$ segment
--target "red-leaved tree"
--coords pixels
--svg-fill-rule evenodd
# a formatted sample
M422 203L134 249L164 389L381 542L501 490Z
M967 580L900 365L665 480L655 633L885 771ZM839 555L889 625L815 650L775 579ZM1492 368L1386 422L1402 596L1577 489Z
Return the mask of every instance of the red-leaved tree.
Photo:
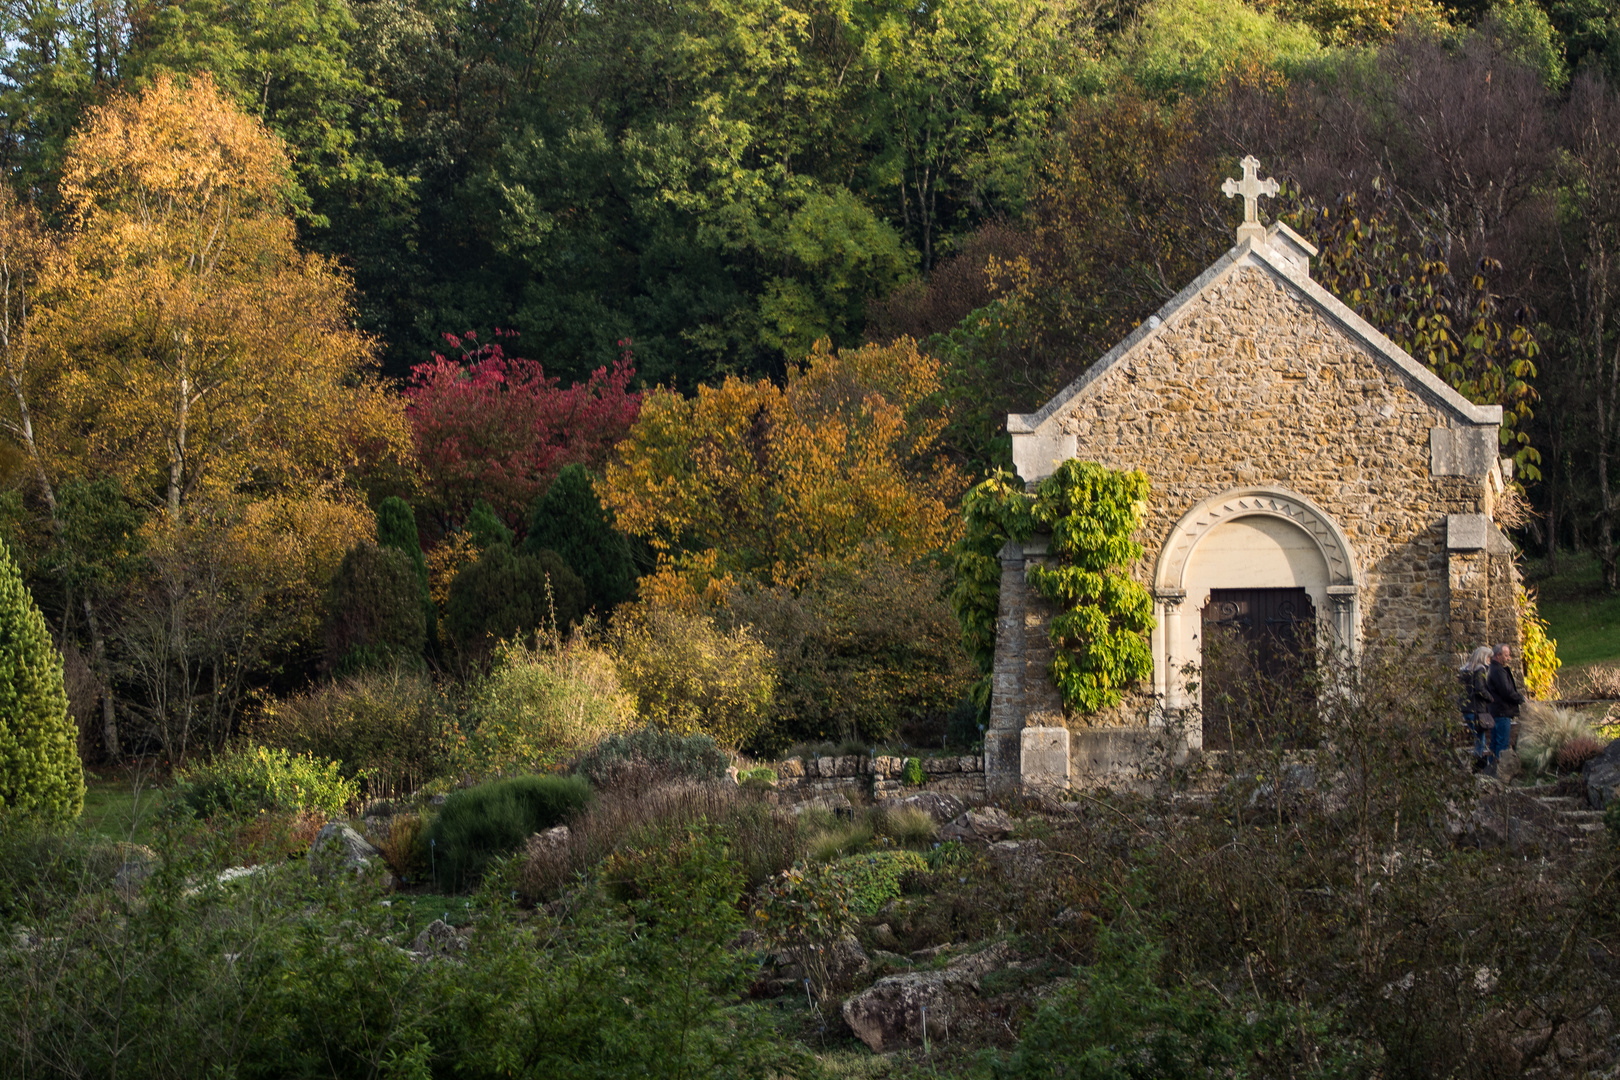
M638 416L642 395L629 389L634 373L629 340L620 341L623 352L614 366L598 368L584 381L563 389L558 378L546 376L540 363L507 354L500 339L516 338L516 332L495 330L496 340L480 345L475 332L442 335L462 355L453 359L436 353L431 362L414 366L407 391L407 410L423 475L424 505L446 531L464 518L476 500L484 499L511 525L522 527L528 507L564 466L579 463L598 468Z

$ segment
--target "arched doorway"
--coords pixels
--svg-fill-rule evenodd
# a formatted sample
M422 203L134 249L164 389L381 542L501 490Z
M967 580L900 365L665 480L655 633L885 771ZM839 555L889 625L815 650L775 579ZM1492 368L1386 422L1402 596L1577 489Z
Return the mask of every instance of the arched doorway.
M1282 489L1244 488L1204 500L1180 520L1167 538L1154 573L1157 628L1154 633L1155 687L1168 709L1188 706L1183 667L1202 667L1206 628L1247 642L1259 662L1285 648L1302 649L1317 638L1305 636L1304 625L1330 624L1338 646L1354 652L1358 633L1357 598L1359 576L1351 547L1339 526L1307 499ZM1202 745L1202 731L1189 731L1189 742Z

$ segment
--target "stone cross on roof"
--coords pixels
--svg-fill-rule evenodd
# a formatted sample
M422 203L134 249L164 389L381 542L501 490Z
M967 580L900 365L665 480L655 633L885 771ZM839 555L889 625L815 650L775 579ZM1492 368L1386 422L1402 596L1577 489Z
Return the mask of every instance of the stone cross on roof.
M1265 236L1265 228L1258 223L1257 204L1259 196L1276 197L1280 186L1274 178L1258 179L1259 161L1250 154L1242 160L1243 178L1240 182L1229 178L1224 181L1222 190L1228 198L1241 194L1245 203L1245 217L1243 225L1236 231L1239 244L1246 239L1263 240Z

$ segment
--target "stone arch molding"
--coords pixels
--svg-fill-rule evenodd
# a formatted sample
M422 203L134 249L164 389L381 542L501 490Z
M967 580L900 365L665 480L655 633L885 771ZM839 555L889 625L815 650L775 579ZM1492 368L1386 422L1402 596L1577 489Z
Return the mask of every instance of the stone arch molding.
M1186 568L1201 539L1219 524L1247 516L1269 516L1289 521L1303 530L1316 541L1328 568L1330 592L1352 595L1362 582L1351 545L1338 523L1308 499L1285 489L1256 487L1236 489L1201 501L1177 522L1161 551L1154 577L1155 591L1163 596L1184 592Z
M1188 599L1186 573L1192 555L1201 541L1218 525L1249 516L1266 516L1291 522L1316 542L1328 570L1327 597L1331 611L1326 613L1339 646L1354 656L1359 650L1359 623L1358 598L1361 576L1354 553L1344 532L1328 514L1299 494L1282 488L1238 488L1201 501L1178 521L1163 545L1154 575L1155 613L1159 620L1152 641L1155 669L1155 691L1168 709L1179 709L1189 704L1181 672L1184 663L1198 660L1199 647L1194 640L1195 629L1183 626L1183 603ZM1201 746L1201 737L1194 731L1188 739Z

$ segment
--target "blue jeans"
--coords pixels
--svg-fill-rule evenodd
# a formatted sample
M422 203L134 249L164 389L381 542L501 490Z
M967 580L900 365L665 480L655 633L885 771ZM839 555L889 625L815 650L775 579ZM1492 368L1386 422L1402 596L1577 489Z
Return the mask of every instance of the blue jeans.
M1510 747L1512 726L1513 720L1509 717L1496 717L1491 742L1491 753L1493 759L1499 757L1501 753Z
M1476 736L1473 751L1475 759L1485 757L1489 751L1488 735L1492 733L1485 728L1475 728L1476 714L1472 713L1464 713L1463 717L1466 725L1475 732Z

